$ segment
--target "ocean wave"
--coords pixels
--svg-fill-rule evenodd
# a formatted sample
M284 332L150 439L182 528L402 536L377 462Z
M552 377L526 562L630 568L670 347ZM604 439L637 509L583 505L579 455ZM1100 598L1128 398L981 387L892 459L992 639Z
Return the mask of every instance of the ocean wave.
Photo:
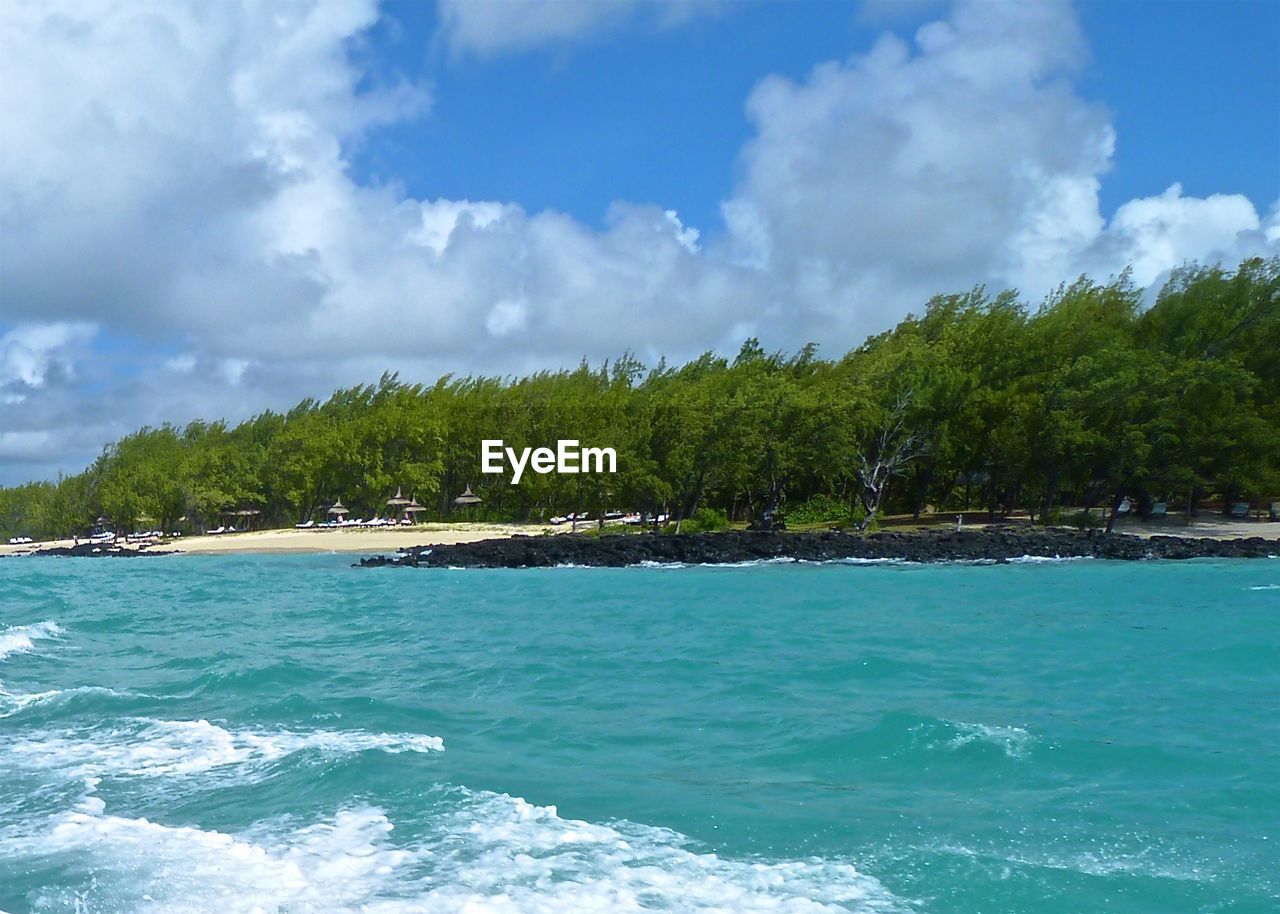
M1214 873L1205 866L1190 862L1182 862L1170 858L1168 850L1144 850L1133 852L1121 849L1086 850L1062 854L1031 854L993 850L977 850L961 845L948 845L936 848L941 853L991 861L1003 867L1007 865L1058 870L1099 877L1118 875L1129 875L1183 882L1212 881Z
M1263 585L1259 585L1249 586L1247 589L1251 591L1259 591L1280 590L1280 584L1267 584Z
M109 776L154 777L184 776L229 769L240 771L260 769L295 753L311 750L333 755L349 755L373 749L390 753L444 751L444 742L438 737L414 734L326 730L311 731L230 729L205 721L162 721L132 718L107 729L42 731L6 745L4 761L27 768L55 770L72 779Z
M795 564L800 560L790 557L770 557L730 562L686 563L688 562L645 560L626 567L635 568L671 570L694 568L748 568L775 565Z
M36 894L34 912L75 909L89 913L126 910L158 914L213 909L230 914L267 911L403 914L407 912L493 912L513 914L678 910L692 912L852 912L882 914L910 909L873 878L845 862L816 859L776 861L734 860L692 849L690 840L672 831L626 822L598 824L561 817L553 806L537 806L515 797L453 789L449 804L426 831L397 842L394 823L375 806L341 810L326 820L301 826L289 819L270 820L236 835L111 815L97 802L60 815L40 834L22 836L17 856L74 857L90 861L93 878L88 886L51 888Z
M41 622L25 625L7 626L0 633L0 661L14 653L25 653L34 649L34 642L37 640L58 638L65 631L55 622L47 620Z
M898 558L845 557L844 558L824 560L813 563L818 564L853 565L903 565L924 564L919 562Z
M122 692L105 687L91 686L49 690L37 693L13 693L0 686L0 712L0 718L11 716L29 707L62 702L76 697L90 695L99 697L120 698L146 697L136 693Z
M1027 756L1035 738L1029 731L1021 727L1009 725L989 725L961 721L939 720L935 722L916 724L911 730L925 738L924 749L955 751L973 745L996 747L1007 757L1013 759L1022 759Z
M951 747L959 748L972 743L979 742L987 743L1002 749L1009 758L1024 758L1033 737L1026 729L1015 726L991 726L977 723L951 722L958 732L950 742Z

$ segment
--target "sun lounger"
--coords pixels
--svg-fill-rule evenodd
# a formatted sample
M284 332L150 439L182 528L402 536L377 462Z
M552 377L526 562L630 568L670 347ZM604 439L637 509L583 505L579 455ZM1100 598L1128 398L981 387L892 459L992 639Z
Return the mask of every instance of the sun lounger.
M1272 521L1276 521L1280 520L1280 502L1274 502L1270 504L1269 513L1270 518Z
M1234 519L1247 519L1249 508L1249 504L1244 502L1238 502L1230 506L1230 517Z
M1167 516L1167 502L1156 502L1151 505L1150 518L1163 518Z

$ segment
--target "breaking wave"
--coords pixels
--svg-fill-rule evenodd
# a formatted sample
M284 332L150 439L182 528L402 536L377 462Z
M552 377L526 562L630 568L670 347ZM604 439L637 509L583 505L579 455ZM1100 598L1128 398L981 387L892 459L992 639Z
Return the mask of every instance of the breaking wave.
M234 834L109 815L98 801L57 816L40 835L4 835L10 853L86 860L95 875L87 888L48 889L34 898L34 911L74 910L94 914L129 911L162 914L206 910L238 914L266 911L404 914L408 912L605 914L666 910L751 913L758 912L887 914L909 908L874 879L847 863L813 859L776 862L731 860L695 849L687 838L673 831L625 822L597 824L561 817L554 806L537 806L509 795L437 787L438 811L428 831L399 839L397 827L380 808L343 808L325 820L302 824L290 818L270 820Z

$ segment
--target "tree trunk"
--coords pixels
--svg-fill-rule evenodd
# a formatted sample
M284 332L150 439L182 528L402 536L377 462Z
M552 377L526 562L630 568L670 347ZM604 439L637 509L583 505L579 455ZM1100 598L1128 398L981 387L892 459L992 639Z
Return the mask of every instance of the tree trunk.
M1057 479L1058 475L1056 471L1046 474L1046 485L1044 497L1042 501L1041 510L1041 515L1048 515L1052 510L1056 497Z
M1123 491L1121 490L1114 495L1111 505L1111 509L1104 532L1108 534L1112 533L1118 510L1124 499Z
M913 518L917 520L921 517L922 510L927 499L928 486L932 480L933 470L932 464L925 464L916 471L916 487L913 510Z

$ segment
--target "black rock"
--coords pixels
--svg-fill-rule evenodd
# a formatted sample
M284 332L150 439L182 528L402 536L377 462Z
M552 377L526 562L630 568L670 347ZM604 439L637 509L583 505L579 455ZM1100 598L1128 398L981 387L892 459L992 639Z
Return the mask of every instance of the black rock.
M741 531L676 535L620 535L599 537L576 534L487 540L471 543L403 549L395 556L380 556L359 560L362 567L390 566L514 568L570 565L620 567L650 563L718 564L777 559L824 561L848 559L897 560L915 562L1001 562L1024 557L1062 558L1092 557L1118 560L1263 557L1280 554L1280 541L1257 538L1227 540L1160 536L1148 538L1070 529L996 526L970 530L936 529L913 532L883 532L864 535L841 532L790 533Z

